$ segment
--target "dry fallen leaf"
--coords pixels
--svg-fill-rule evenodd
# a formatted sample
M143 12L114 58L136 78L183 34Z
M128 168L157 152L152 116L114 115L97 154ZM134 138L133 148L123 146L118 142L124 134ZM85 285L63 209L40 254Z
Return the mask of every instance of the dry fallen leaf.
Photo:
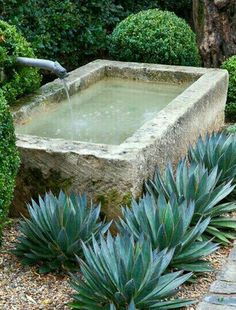
M50 299L46 299L42 301L41 304L46 305L47 305L51 303L51 300Z
M26 298L31 302L35 304L37 304L37 303L31 296L27 295L26 294Z

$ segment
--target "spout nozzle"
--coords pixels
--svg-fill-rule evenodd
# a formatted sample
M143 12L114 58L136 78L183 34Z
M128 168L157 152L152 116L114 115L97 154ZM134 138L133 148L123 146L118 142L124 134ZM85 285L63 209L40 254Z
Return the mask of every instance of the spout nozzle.
M56 61L55 63L54 61L54 66L55 68L54 73L58 75L57 76L61 79L65 78L69 75L66 69L63 67Z
M69 74L66 70L65 73L64 72L62 77L60 77L61 79L66 78L70 75Z
M62 79L68 76L67 70L58 63L50 60L40 59L29 58L23 57L17 57L16 61L17 63L22 65L36 67L42 69L48 70L56 74L58 77Z

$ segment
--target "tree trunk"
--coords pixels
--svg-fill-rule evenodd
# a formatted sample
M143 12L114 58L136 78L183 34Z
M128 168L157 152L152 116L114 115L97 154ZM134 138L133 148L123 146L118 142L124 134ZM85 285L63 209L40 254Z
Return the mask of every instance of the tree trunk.
M204 66L207 67L219 67L226 58L236 54L236 0L193 0L193 13L194 25L197 35L197 39Z

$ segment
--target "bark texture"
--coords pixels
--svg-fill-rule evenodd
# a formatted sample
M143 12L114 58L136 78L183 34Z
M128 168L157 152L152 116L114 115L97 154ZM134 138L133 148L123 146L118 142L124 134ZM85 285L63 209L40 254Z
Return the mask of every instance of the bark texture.
M219 67L224 60L229 57L236 54L236 0L193 0L193 13L194 25L201 54L204 66L207 67Z

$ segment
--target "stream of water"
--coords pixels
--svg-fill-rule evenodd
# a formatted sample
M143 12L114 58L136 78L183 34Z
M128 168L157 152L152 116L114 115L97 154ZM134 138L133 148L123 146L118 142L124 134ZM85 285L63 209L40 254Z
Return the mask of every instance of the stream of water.
M69 92L69 89L65 79L63 79L65 78L61 79L63 85L67 98L67 99L70 105L71 103Z
M72 106L70 97L69 92L69 88L66 82L65 78L63 78L61 79L66 95L69 106L71 122L71 124L74 124L75 122L73 110L73 106ZM73 127L71 131L70 138L72 140L74 140L75 136L75 131L74 133Z

